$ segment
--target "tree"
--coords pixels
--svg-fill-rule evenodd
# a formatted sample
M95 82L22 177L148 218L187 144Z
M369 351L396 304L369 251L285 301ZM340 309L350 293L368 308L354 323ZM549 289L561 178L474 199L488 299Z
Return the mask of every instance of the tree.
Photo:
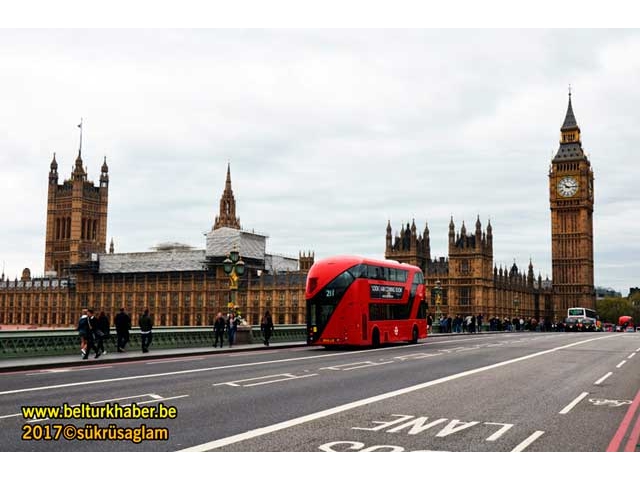
M633 306L637 308L640 308L640 292L635 292L634 294L630 295L629 295L628 299Z
M620 316L626 315L634 317L635 320L640 319L640 308L633 305L633 304L629 299L622 298L607 297L597 301L597 311L602 321L610 323L617 324Z

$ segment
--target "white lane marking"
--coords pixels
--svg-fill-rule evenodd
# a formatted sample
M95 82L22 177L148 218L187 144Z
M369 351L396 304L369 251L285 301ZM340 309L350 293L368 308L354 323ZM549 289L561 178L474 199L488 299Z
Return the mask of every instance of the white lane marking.
M616 364L616 368L621 368L626 362L626 360L621 361L617 366Z
M184 449L181 451L204 451L211 450L271 433L337 414L374 403L417 391L436 385L526 360L555 352L590 342L615 337L603 336L580 341L566 345L486 366L462 372L445 377L367 398L345 404L322 411L245 432Z
M486 439L486 441L495 441L499 439L505 432L514 426L513 424L496 423L492 422L484 422L485 425L502 425L502 427L497 431Z
M542 431L536 431L512 450L512 452L521 452L525 449L542 435L546 432Z
M559 412L559 414L567 414L572 409L583 399L590 393L586 392L583 392Z
M157 399L147 400L149 401L136 402L135 401L136 405L140 405L162 401L171 400L181 398L189 397L189 394L184 394L186 395L182 395L170 397L165 397ZM131 405L130 403L129 404L125 404L122 406L127 406Z
M395 361L396 360L404 361L407 360L417 360L431 357L435 356L442 355L442 353L428 353L424 352L426 353L420 353L410 354L399 356L393 357Z
M171 363L188 361L197 360L202 360L206 358L207 357L191 357L187 358L174 359L166 360L160 360L144 362L147 364L152 364Z
M594 381L594 385L599 385L610 376L612 375L612 372L609 372L606 374L595 382Z
M288 373L283 374L276 374L267 376L257 377L252 378L219 383L212 385L217 386L226 385L240 387L248 387L261 385L279 382L316 376L319 374L311 374L298 376ZM252 382L256 380L263 380L265 381L244 384L243 382Z
M393 363L393 360L390 361L382 362L365 361L347 364L339 365L328 367L321 367L320 370L348 371L357 369L383 365L386 364Z
M640 352L640 348L639 348L635 350L637 351L635 352Z
M630 359L634 357L635 356L635 352L633 353L632 353L626 358L629 359Z
M589 402L596 406L602 406L615 407L619 407L624 405L628 405L632 403L632 400L598 399L589 399Z
M95 366L97 367L90 366L92 367L78 368L70 368L52 369L42 370L38 372L32 373L26 373L25 376L32 376L49 374L54 373L82 372L85 372L91 370L103 369L107 369L114 368L111 366Z

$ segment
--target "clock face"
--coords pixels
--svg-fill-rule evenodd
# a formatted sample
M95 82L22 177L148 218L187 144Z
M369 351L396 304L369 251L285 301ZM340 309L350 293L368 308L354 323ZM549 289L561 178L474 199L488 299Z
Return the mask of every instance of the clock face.
M576 194L578 187L578 183L575 178L570 176L566 176L559 181L557 186L557 190L560 195L564 197L570 197Z

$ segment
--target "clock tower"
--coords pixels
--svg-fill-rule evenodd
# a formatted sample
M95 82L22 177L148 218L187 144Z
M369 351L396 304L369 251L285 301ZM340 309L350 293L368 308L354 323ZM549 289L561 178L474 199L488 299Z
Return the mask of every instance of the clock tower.
M595 309L595 298L593 256L593 207L594 203L593 172L591 165L582 148L579 128L575 118L569 92L569 102L564 122L561 128L560 143L558 151L552 161L549 173L549 184L552 242L553 309L557 320L565 318L568 308L579 307Z

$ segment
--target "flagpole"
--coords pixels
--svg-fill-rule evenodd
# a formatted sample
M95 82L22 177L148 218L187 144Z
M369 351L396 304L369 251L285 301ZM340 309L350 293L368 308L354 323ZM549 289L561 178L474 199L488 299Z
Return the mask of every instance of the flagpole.
M83 120L81 116L81 121L79 125L78 124L78 128L80 128L80 138L79 153L81 156L82 142L82 124Z

